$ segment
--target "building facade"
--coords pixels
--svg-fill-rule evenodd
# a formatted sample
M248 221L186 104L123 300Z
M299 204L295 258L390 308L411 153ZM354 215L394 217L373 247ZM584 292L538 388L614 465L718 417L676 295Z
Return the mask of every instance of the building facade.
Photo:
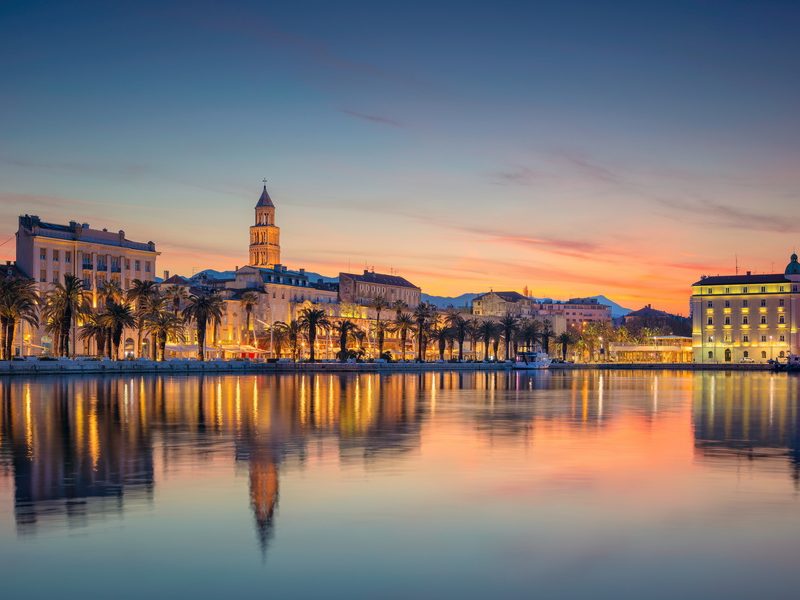
M700 363L764 362L800 353L797 327L800 320L800 266L797 255L793 254L783 274L753 274L703 277L692 285L691 307L693 328L692 332L694 361Z
M280 250L280 229L275 224L275 207L264 184L262 193L255 207L255 224L250 227L249 264L256 267L272 268L281 263Z
M475 316L500 317L509 314L520 317L527 316L534 316L536 313L536 301L517 292L513 291L499 291L501 292L490 291L474 298L472 304L472 311Z
M421 289L404 278L399 276L376 273L372 271L364 270L363 274L339 273L339 301L343 303L367 306L375 297L382 297L390 303L398 301L403 301L411 311L420 304L421 296Z

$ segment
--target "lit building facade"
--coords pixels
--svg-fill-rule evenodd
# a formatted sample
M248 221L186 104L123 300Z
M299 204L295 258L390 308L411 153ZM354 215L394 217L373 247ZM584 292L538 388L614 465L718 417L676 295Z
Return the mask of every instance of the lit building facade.
M372 271L364 270L363 274L339 273L339 300L343 303L366 306L376 297L382 297L390 303L402 300L411 311L421 303L421 289L404 278L399 276L376 273Z
M797 255L793 254L783 274L753 274L703 277L692 286L691 306L692 310L694 361L700 363L765 362L800 353L798 334L798 322L800 315L800 266Z

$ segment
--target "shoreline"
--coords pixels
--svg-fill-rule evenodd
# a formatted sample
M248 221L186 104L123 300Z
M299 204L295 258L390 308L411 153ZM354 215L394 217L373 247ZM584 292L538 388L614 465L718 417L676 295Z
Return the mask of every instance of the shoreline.
M459 371L469 372L502 371L513 371L511 363L452 363L446 362L408 363L337 363L329 362L307 363L254 363L247 361L230 360L157 362L153 361L112 361L108 360L86 361L67 359L60 359L51 361L0 361L0 378L24 375L97 374L196 374L219 373L279 374L290 373L404 373ZM549 366L551 371L595 370L688 371L710 371L767 372L772 370L769 364L623 363L556 364ZM543 373L535 370L531 371L519 370L520 373Z

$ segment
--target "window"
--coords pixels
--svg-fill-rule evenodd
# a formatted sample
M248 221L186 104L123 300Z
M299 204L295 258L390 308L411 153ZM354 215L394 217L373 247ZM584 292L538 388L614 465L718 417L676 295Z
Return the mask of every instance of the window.
M149 273L151 269L151 265L150 261L146 261L145 264L145 272L147 272Z
M52 259L55 263L60 261L60 251L56 249L55 248L52 252Z
M743 342L748 343L749 341L749 335L744 335L742 339Z
M711 317L709 316L707 320L707 325L713 325L713 317Z
M767 324L767 319L765 315L762 315L760 318L760 324Z
M780 335L779 337L779 341L781 342L785 342L785 335Z
M748 289L747 287L743 287L742 290L743 293L748 293Z
M730 325L731 323L731 321L730 316L726 316L724 320L724 324L726 325Z
M731 343L732 339L730 334L728 333L726 333L723 338L723 341L726 343Z
M785 324L785 317L784 315L780 315L779 318L779 324Z
M793 285L793 289L792 290L793 292L797 292L798 291L798 287L797 285Z
M779 301L779 305L780 307L784 307L785 305L785 301L784 299L780 299Z
M779 289L780 292L784 292L785 291L784 286L780 286Z
M60 274L59 271L53 271L53 277L52 282L55 284L59 283L60 278Z
M767 337L764 335L762 335L761 338L761 342L764 343L767 341Z
M745 350L743 353L743 357L745 358L749 358L749 351Z
M747 316L743 316L742 323L742 324L747 325L749 324L749 317Z
M84 277L83 281L83 285L86 290L91 290L92 288L92 281L91 277Z
M730 292L730 288L727 288L726 286L725 290L725 294L729 294Z
M126 270L130 270L131 266L130 259L125 258L125 268Z
M708 340L707 338L708 343L713 343L713 336L708 336Z
M47 251L45 248L41 248L40 251L40 260L47 260Z
M65 251L65 262L66 264L70 264L71 263L72 253L71 251Z
M761 289L761 293L766 293L767 289L765 286L762 286Z
M135 269L136 271L140 271L140 262L139 260L135 260Z
M785 356L785 351L780 351L779 356L780 358L784 358Z
M725 305L724 303L725 308L730 308L731 305L729 300L725 300Z
M761 307L766 307L767 303L766 304L766 299L761 299L760 304Z
M46 269L41 269L40 272L40 276L39 281L42 282L46 282L47 280L47 273Z
M709 351L708 353L708 357L709 359L713 359L714 358L714 354L713 351Z
M762 351L761 353L761 357L762 359L766 359L767 358L767 354L766 351Z
M712 288L708 288L707 291L708 294L713 294L713 290Z
M749 304L748 305L748 300L744 299L746 300L743 300L742 306L746 308Z
M712 301L708 301L707 304L707 308L712 308L713 306L713 305Z

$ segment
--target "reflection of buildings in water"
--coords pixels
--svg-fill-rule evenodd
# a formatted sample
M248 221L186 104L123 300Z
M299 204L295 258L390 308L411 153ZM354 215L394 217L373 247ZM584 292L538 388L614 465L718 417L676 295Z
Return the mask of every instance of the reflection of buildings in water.
M693 421L696 451L699 457L711 461L730 462L764 460L788 461L795 481L800 482L800 418L797 380L790 376L761 373L697 373L693 404Z
M40 522L65 520L71 525L86 523L92 516L122 512L123 497L151 499L153 488L153 456L148 425L132 397L132 389L124 379L94 379L89 387L83 378L49 378L28 382L16 380L2 382L0 389L2 408L0 414L3 454L10 457L15 485L15 516L20 532L32 531Z

